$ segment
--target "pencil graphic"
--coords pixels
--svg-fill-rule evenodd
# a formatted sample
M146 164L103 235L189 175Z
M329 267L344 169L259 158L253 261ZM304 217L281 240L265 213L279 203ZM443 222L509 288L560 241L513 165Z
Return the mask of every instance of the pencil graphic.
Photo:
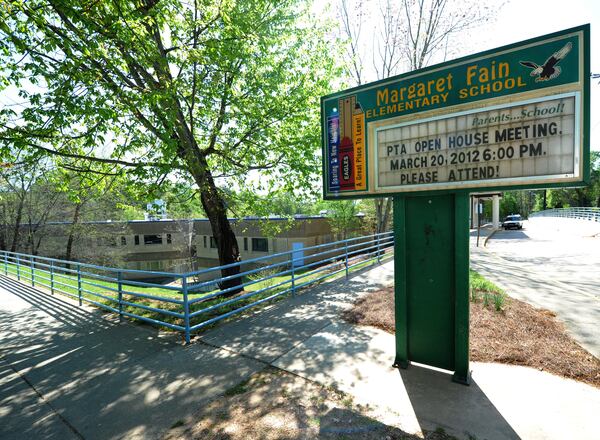
M353 111L356 101L356 96L343 98L339 100L340 110L340 138L339 155L340 177L340 190L354 190L355 186L354 182L355 178L354 167L354 146L352 138L352 129Z
M354 174L355 190L366 190L366 180L365 171L366 163L365 140L365 122L364 113L359 103L355 102L353 113L352 136L354 148Z
M340 120L338 110L334 108L327 120L328 142L329 152L328 150L329 159L328 157L329 173L329 191L336 192L340 190L339 174L339 147L340 129L339 125Z

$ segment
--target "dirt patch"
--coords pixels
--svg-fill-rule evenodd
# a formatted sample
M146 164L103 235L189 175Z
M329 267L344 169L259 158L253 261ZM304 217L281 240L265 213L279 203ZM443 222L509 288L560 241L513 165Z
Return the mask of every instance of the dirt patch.
M536 308L524 302L512 298L508 298L503 310L499 312L495 311L492 303L489 307L484 307L481 299L470 304L470 354L471 360L482 362L494 362L532 367L561 376L581 381L600 388L600 361L581 347L567 334L564 326L551 311ZM394 298L393 287L368 294L356 302L353 308L344 313L343 318L353 324L373 326L394 334Z
M279 370L269 368L254 375L247 381L233 388L220 397L214 399L188 420L176 421L163 440L195 439L212 440L242 440L253 439L276 440L333 439L337 440L353 438L386 440L399 439L414 440L423 438L408 434L400 429L382 424L368 416L369 409L353 403L352 398L342 393ZM455 438L439 430L435 432L426 432L424 439L431 440L450 440Z

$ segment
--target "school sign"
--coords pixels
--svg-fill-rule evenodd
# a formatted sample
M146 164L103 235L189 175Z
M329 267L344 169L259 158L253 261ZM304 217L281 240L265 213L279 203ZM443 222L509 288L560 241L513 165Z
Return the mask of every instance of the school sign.
M526 188L579 185L589 179L589 93L589 26L582 26L453 61L323 97L321 101L322 120L324 195L325 199L352 198L441 190Z
M393 196L396 353L394 366L404 368L414 361L453 371L453 381L469 384L469 192L490 190L584 185L589 178L589 24L482 53L324 97L321 102L322 117L324 198L333 199Z

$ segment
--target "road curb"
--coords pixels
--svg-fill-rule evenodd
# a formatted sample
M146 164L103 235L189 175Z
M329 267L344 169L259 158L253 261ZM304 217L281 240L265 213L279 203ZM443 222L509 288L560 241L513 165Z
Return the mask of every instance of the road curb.
M494 228L491 233L485 238L484 242L483 247L487 247L488 240L500 229L498 228Z

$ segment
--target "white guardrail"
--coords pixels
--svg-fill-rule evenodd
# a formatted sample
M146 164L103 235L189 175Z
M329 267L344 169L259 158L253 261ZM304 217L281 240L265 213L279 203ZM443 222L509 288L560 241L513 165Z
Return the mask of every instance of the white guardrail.
M600 208L596 207L574 207L570 208L560 208L552 209L531 213L529 217L559 217L586 220L600 222Z

